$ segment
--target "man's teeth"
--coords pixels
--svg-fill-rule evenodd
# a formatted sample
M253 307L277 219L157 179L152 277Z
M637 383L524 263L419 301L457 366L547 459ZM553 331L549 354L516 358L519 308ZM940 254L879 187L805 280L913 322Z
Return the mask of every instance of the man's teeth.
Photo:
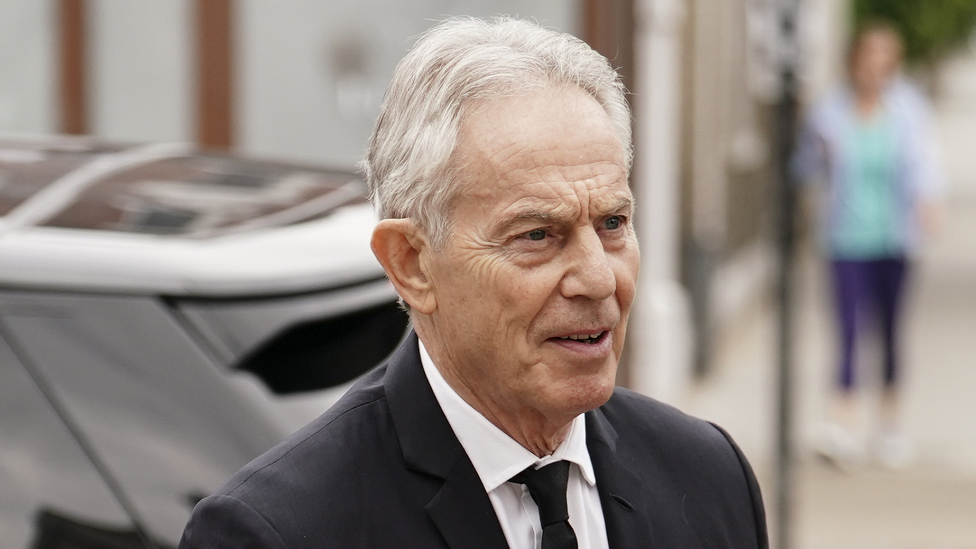
M566 339L578 341L595 340L599 338L602 332L588 335L572 335L558 338L561 339Z

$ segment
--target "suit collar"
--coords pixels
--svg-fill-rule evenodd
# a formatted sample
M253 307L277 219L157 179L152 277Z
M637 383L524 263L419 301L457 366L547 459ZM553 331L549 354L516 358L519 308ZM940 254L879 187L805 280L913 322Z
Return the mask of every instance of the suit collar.
M440 489L427 505L426 510L451 549L507 549L507 544L493 508L481 481L439 406L424 374L420 360L417 335L412 332L390 361L383 381L393 421L407 467L413 471L433 477L435 482L441 482Z
M587 444L597 481L597 487L605 520L609 547L616 549L636 548L649 548L651 537L643 491L648 487L641 485L636 474L630 468L636 464L622 461L617 451L618 434L603 412L602 407L586 413Z
M413 471L430 476L443 484L425 508L451 549L507 549L507 544L491 503L475 470L441 410L427 381L420 360L417 336L412 332L390 361L383 381L392 417L407 466ZM618 459L617 446L618 434L600 408L586 413L587 445L593 466L606 524L609 546L615 549L647 548L650 541L649 524L641 486L631 469L633 465Z
M384 380L384 386L391 413L405 460L412 470L445 479L456 463L465 454L438 404L423 372L419 354L418 340L416 334L412 332L390 360Z

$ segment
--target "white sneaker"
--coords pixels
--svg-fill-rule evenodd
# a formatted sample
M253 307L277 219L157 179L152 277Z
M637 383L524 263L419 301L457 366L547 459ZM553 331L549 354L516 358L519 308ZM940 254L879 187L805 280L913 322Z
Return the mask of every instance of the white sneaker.
M833 466L842 471L847 472L864 462L864 449L855 436L845 428L835 423L828 423L823 426L819 442L816 449L819 456Z
M874 455L877 461L884 467L891 470L903 470L909 466L914 459L914 448L909 438L898 430L890 430L881 432L876 440L874 450Z

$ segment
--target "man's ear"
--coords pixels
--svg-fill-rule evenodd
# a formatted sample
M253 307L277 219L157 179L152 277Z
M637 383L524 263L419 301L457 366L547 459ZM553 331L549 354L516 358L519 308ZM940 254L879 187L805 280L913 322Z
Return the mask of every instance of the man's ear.
M431 314L436 308L436 302L430 278L421 259L421 253L428 248L429 244L419 228L409 219L384 219L379 222L372 233L371 246L373 252L400 296L412 309L424 314Z

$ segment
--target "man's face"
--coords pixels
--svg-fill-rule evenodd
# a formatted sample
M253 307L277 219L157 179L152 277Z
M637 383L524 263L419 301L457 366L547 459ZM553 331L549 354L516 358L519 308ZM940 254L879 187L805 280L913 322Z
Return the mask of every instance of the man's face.
M498 425L500 416L523 418L534 415L552 423L567 420L582 412L600 406L610 397L623 344L628 313L634 296L639 263L638 245L632 225L633 203L624 163L624 150L605 112L593 98L576 87L558 87L471 105L462 125L456 159L461 170L461 191L453 206L453 231L443 248L426 256L437 307L429 319L442 356L433 356L448 380L465 386L458 391Z

